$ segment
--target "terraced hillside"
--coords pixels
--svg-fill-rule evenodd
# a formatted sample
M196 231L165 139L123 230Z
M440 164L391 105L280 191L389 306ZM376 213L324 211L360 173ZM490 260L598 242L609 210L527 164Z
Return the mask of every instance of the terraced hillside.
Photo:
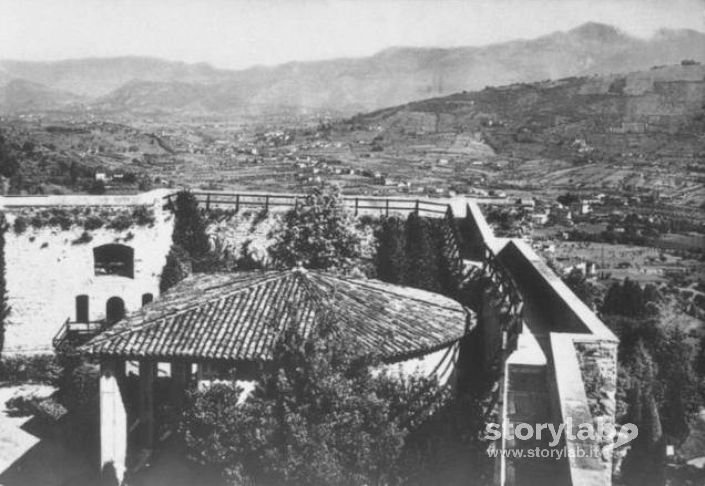
M439 159L463 179L504 186L529 189L550 188L590 188L632 190L657 190L661 196L678 204L700 205L705 196L705 66L684 61L681 65L664 67L622 75L579 77L528 84L516 84L469 93L465 92L409 104L355 117L338 126L338 134L347 138L373 133L380 153L398 153L397 161L419 161L432 164Z

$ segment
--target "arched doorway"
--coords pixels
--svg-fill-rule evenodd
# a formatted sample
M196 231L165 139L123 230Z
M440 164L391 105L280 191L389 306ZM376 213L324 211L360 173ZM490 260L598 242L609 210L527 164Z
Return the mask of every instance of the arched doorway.
M124 301L119 297L111 297L106 304L106 320L108 324L112 324L118 321L124 317L125 313L125 308Z

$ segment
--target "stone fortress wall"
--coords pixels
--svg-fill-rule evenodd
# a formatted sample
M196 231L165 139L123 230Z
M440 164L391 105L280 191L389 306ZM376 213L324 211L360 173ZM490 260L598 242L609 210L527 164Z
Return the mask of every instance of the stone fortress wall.
M64 196L0 198L0 206L11 226L6 233L5 255L9 302L12 307L6 342L7 352L41 352L51 350L51 340L67 319L78 320L77 296L88 296L88 319L99 320L106 316L108 301L116 297L122 300L127 311L139 309L148 293L157 298L160 277L171 242L174 216L163 208L168 192L154 191L136 196ZM503 351L500 413L504 423L564 423L570 418L575 425L588 421L613 421L617 365L617 338L567 287L523 241L495 237L475 201L464 198L445 200L394 200L346 197L345 204L357 213L376 214L406 213L419 210L433 217L446 217L437 206L450 206L455 217L466 218L469 234L465 235L467 263L485 271L490 267L500 272L522 300L520 334L513 338L507 334L505 304L492 306L489 300L481 308L479 323L488 346L492 341ZM151 207L155 217L152 225L134 226L120 231L104 228L90 231L91 240L80 242L85 228L29 227L19 234L11 227L17 217L40 208L98 208L118 211L139 206ZM505 485L516 484L518 476L540 480L548 476L562 478L565 484L611 484L611 456L606 448L604 456L542 463L521 463L499 458L495 483ZM106 244L127 246L134 252L132 276L96 274L94 250ZM210 195L196 194L207 205L233 207L265 208L272 210L286 210L295 202L295 195L284 201L279 196ZM570 441L564 445L571 451L607 445ZM599 396L587 396L585 384L590 380L599 380ZM503 284L492 292L485 292L487 298L502 302ZM501 447L516 447L522 444L502 442ZM507 338L516 339L508 346ZM278 196L280 205L272 204Z
M562 424L572 423L574 434L582 424L614 424L618 339L593 311L587 307L523 240L495 237L476 203L469 202L466 227L470 229L467 241L472 258L487 266L488 259L503 270L522 299L522 329L514 348L506 348L500 383L501 399L499 414L504 426L526 424L552 424L557 428ZM564 460L509 459L500 455L495 468L495 483L501 486L519 484L554 484L600 486L612 484L612 440L598 441L572 439L568 436L563 444L568 455ZM486 300L480 326L489 325L486 334L496 333L503 318L502 309ZM497 446L503 448L532 449L537 446L546 448L546 443L503 439Z
M52 340L67 319L73 321L80 320L76 297L87 296L87 316L90 321L105 319L108 300L114 298L120 299L126 311L138 309L145 300L158 297L160 276L170 247L173 227L173 215L163 208L164 191L153 191L133 196L72 196L0 197L0 208L5 214L9 227L5 234L6 282L11 313L6 331L5 352L9 354L52 352ZM21 217L28 221L37 212L60 208L70 215L79 210L102 216L106 223L102 228L89 230L74 223L68 230L51 224L37 228L29 224L21 233L14 230L15 219ZM132 277L113 274L96 274L94 250L105 245L119 245L129 253L131 248L133 262ZM147 207L154 216L153 224L140 225L136 223L125 229L110 229L106 227L111 216L126 214L140 206ZM81 239L84 232L90 236L90 242L85 236ZM120 302L114 299L113 304L119 306Z

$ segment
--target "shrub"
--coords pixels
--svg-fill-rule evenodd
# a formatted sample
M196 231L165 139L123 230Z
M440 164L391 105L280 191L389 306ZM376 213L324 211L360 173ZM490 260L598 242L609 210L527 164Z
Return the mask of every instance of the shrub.
M93 237L91 234L86 231L84 231L79 237L72 242L73 245L76 245L88 243L92 241Z
M61 375L62 368L54 354L43 354L41 355L16 355L4 357L0 363L0 381L9 384L30 383L28 382L50 384L55 384Z
M40 415L43 418L49 418L56 421L63 417L66 413L66 408L58 402L52 397L45 394L38 394L35 389L24 392L20 392L5 402L6 409L12 414L18 416Z
M27 219L21 216L18 216L15 220L13 224L13 229L15 233L20 234L24 233L28 227L28 223Z
M59 387L59 396L61 401L66 407L70 411L84 412L94 408L97 404L99 379L100 373L99 366L95 364L83 362L76 358L69 358L64 360L64 366L57 380Z
M108 223L107 228L117 231L123 231L131 227L133 223L132 219L129 215L125 214L120 214L111 219L112 220Z
M55 421L57 421L63 417L67 412L66 408L52 397L40 400L33 405L35 409L42 417L46 418L50 418Z
M47 222L49 226L54 226L59 227L63 230L67 230L70 229L73 223L73 219L71 217L67 212L60 210L54 210Z
M145 206L139 206L134 208L132 212L132 217L135 223L139 226L149 226L153 225L155 221L155 217L153 211L149 208Z
M153 189L153 184L151 178L148 176L143 176L139 178L138 185L138 190L144 192L145 192L149 191Z
M36 404L39 399L31 393L19 393L21 394L16 394L6 401L5 406L8 411L13 415L18 416L28 416L33 414L36 408Z
M75 446L82 446L94 454L99 444L99 384L100 370L98 365L81 361L77 356L62 356L61 360L64 365L58 383L58 402L68 410L69 426L67 430L69 435L68 441Z
M104 226L104 221L98 216L92 216L87 217L84 222L83 226L86 230L90 231L98 229Z

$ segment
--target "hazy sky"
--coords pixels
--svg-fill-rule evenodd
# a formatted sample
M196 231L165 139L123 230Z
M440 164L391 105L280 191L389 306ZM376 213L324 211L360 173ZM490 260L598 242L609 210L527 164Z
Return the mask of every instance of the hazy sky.
M590 20L612 24L632 34L647 36L659 28L689 28L705 31L705 0L318 0L0 0L0 59L47 60L125 55L146 55L190 62L208 62L218 67L241 68L256 64L272 64L290 61L368 55L389 46L441 46L478 45L518 38L531 38L557 30L566 30Z

